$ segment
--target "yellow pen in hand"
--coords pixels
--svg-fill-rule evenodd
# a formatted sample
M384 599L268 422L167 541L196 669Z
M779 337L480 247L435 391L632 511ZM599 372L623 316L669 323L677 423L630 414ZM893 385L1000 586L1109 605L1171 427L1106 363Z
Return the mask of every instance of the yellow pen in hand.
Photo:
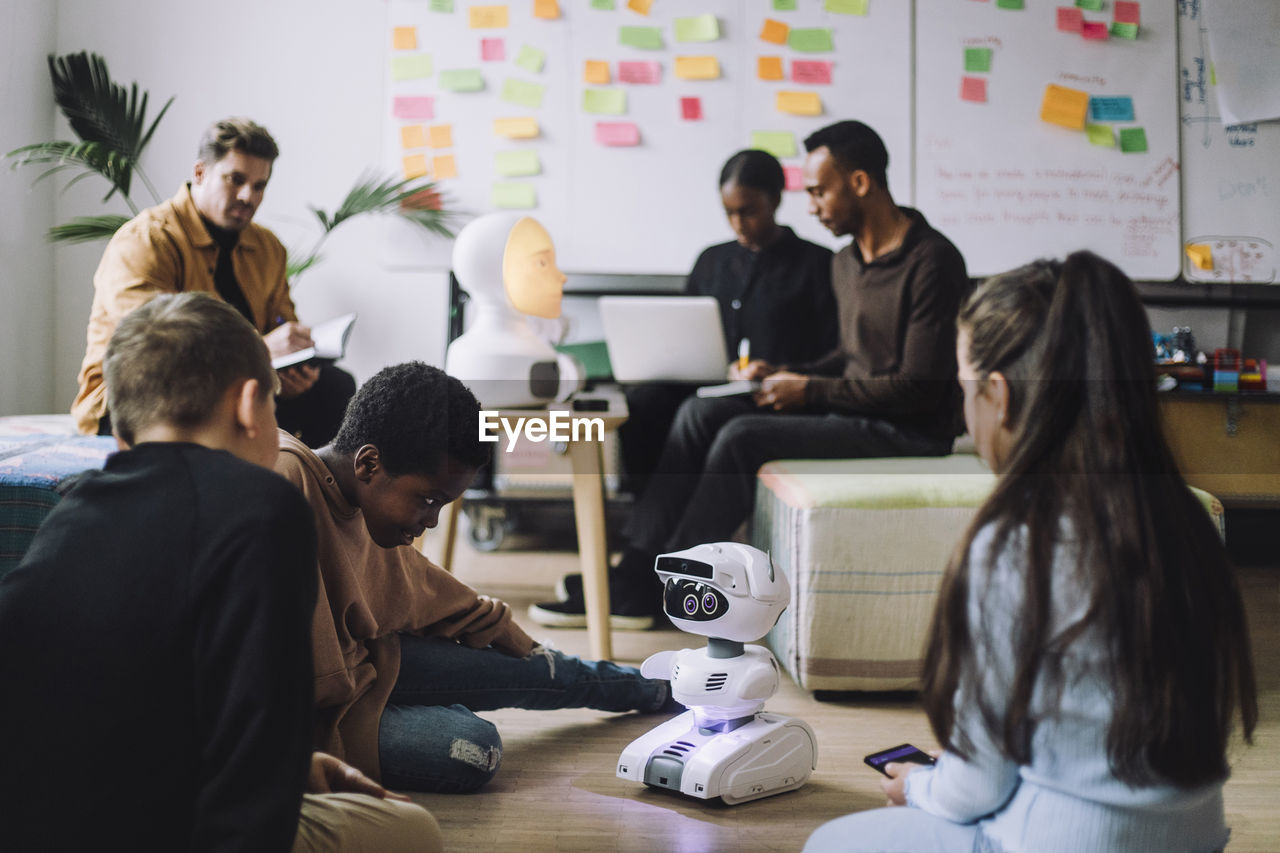
M750 343L748 338L741 338L738 348L738 366L739 370L745 370L750 360Z

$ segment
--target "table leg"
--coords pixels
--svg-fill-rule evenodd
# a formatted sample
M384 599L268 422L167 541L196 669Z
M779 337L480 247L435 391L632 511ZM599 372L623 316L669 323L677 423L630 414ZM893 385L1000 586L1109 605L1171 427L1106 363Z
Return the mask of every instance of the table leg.
M600 443L591 441L574 441L569 443L569 453L573 471L573 500L582 574L591 657L599 661L612 658L612 649L609 616L608 550L606 538L604 492Z

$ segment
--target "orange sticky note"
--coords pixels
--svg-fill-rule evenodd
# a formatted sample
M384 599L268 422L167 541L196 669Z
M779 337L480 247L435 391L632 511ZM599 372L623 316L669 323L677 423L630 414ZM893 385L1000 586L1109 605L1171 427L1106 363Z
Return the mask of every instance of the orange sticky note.
M535 0L533 13L536 18L552 20L560 17L560 12L558 0Z
M500 118L494 120L493 130L496 135L514 139L535 138L539 135L539 127L536 118L530 117L514 117L512 118Z
M1204 271L1212 271L1214 267L1212 253L1212 248L1210 244L1187 244L1185 250L1192 263L1196 269Z
M417 48L417 38L416 27L410 26L402 26L393 28L393 49L400 50L412 50Z
M422 177L428 174L426 157L422 154L416 154L407 156L402 159L402 169L403 175L406 180Z
M426 147L426 135L422 125L407 125L400 128L403 149Z
M627 8L642 15L648 16L653 0L628 0L627 4Z
M1045 91L1040 116L1041 120L1075 130L1084 130L1090 95L1085 91L1049 84Z
M439 155L432 158L432 171L437 179L452 178L457 176L457 169L455 155Z
M485 6L472 6L469 11L469 26L474 29L485 28L506 28L508 24L508 7L504 5L489 5Z
M677 78L688 80L699 80L718 79L720 75L720 70L717 58L713 56L676 56L674 66L674 72Z
M757 60L757 74L760 80L781 80L785 79L784 69L781 56L759 56Z
M609 84L611 80L610 64L606 61L596 60L586 60L584 64L584 82L591 84Z
M429 143L430 147L435 148L448 148L453 146L452 133L452 126L449 124L433 125L428 129Z
M772 19L765 19L759 36L761 40L772 43L782 45L787 44L789 33L789 25L783 22Z
M798 91L779 91L776 95L776 107L779 112L791 115L806 116L822 116L823 109L820 97L816 92Z

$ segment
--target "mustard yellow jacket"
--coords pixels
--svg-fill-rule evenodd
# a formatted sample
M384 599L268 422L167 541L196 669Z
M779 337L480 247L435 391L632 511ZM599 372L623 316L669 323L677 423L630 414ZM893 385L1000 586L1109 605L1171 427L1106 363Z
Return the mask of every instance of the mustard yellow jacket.
M95 296L88 326L86 352L79 375L79 389L71 410L80 432L95 433L106 406L102 364L109 338L123 316L160 293L203 292L218 298L213 276L220 250L205 227L192 198L189 185L184 185L171 200L146 210L120 228L109 243L94 277ZM282 320L297 320L286 277L286 249L267 228L249 223L232 252L232 269L253 313L253 323L260 333L267 333Z

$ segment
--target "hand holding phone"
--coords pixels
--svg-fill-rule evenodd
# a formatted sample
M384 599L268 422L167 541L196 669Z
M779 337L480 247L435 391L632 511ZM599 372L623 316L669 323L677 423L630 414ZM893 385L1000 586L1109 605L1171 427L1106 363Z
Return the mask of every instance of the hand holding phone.
M887 776L885 766L890 763L916 763L929 766L936 764L936 759L910 744L903 744L865 756L864 761L867 765Z

